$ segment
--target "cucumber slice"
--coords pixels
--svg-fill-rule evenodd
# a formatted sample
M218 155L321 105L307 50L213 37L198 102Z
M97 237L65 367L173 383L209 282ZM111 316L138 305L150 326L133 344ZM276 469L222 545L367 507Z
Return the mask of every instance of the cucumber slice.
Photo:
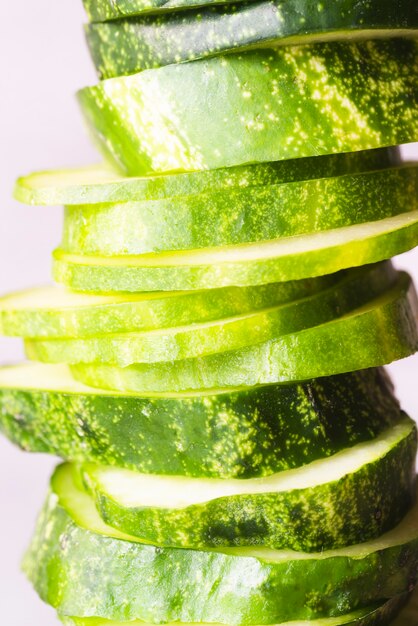
M352 20L359 23L360 28L371 28L371 23L390 23L395 24L397 19L403 14L406 24L416 19L416 12L403 0L397 0L391 3L366 0L336 0L324 10L321 6L313 5L307 0L290 0L286 2L276 3L282 14L296 17L302 15L309 19L320 20L321 29L325 31L328 23L334 18L340 22L345 19L347 24ZM91 21L105 21L152 12L161 13L176 9L190 9L194 7L220 5L231 5L233 0L179 0L82 0ZM238 9L245 4L239 0L234 2ZM301 29L300 18L296 25Z
M172 175L140 177L123 177L104 165L75 169L39 172L18 179L15 188L15 196L19 201L32 205L73 205L155 200L203 193L211 189L222 190L279 184L341 175L358 173L400 164L399 150L395 148L382 148L354 153L347 153L240 166L209 171L193 172Z
M398 421L402 414L389 379L383 370L368 370L291 385L275 385L225 391L165 395L131 396L89 388L74 381L65 367L29 364L0 369L0 429L13 441L28 451L47 452L72 461L97 463L125 468L145 473L221 478L249 478L260 477L302 466L378 436L386 428Z
M207 291L177 292L158 292L137 294L89 295L66 291L61 288L49 287L14 293L0 299L0 332L7 336L38 337L76 337L95 336L107 333L141 331L185 325L249 313L302 298L307 298L338 283L343 275L336 274L306 280L239 288L231 287L211 290L209 298ZM394 272L387 267L383 272Z
M410 0L398 0L391 11L379 0L357 3L345 0L338 1L326 7L308 0L287 1L279 0L260 0L256 2L211 7L148 17L121 19L107 23L93 23L86 27L87 41L99 76L103 79L132 74L145 70L229 52L268 47L273 48L279 45L296 45L333 40L386 38L400 36L405 37L417 35L418 25L418 12Z
M406 166L359 174L339 176L287 184L224 190L211 190L206 193L157 201L129 202L110 204L72 206L66 208L61 249L68 253L104 256L135 255L172 250L194 249L248 243L319 232L387 218L418 209L418 167ZM407 207L404 199L409 198Z
M87 122L99 147L108 159L130 175L211 169L248 163L271 161L369 149L418 140L418 40L393 39L353 43L336 42L235 54L151 70L127 77L109 79L79 92L79 100Z
M385 263L350 270L340 276L332 286L309 297L300 299L271 308L213 321L199 322L184 326L152 330L146 332L118 334L105 334L105 327L101 336L79 339L32 339L25 342L26 354L30 359L53 363L112 363L123 367L135 363L154 363L186 359L239 349L251 345L269 341L290 333L294 333L322 324L362 306L394 285L398 276L391 264Z
M408 603L408 596L404 594L397 596L378 606L370 607L358 610L343 616L327 618L322 618L315 620L292 622L276 626L386 626L396 617L395 622L390 626L410 626L415 622L407 620L416 620L417 612L415 596L416 592ZM60 617L61 620L65 626L128 626L128 622L116 622L94 617L80 618L76 618ZM138 620L129 621L129 626L151 626L151 625ZM181 626L180 623L171 623L166 626ZM198 626L195 622L189 626ZM207 624L202 624L200 626L210 626ZM212 626L220 626L216 624Z
M128 534L159 545L196 548L255 545L312 552L342 547L376 538L399 523L413 503L417 446L417 430L414 422L407 417L382 433L374 440L346 449L329 458L317 460L307 466L261 478L246 479L205 479L148 475L114 468L86 465L80 468L82 479L93 497L100 515L106 523Z
M418 307L415 290L409 276L402 273L396 285L381 296L355 311L322 325L247 348L193 359L153 364L139 364L121 368L109 365L87 364L72 365L71 369L76 378L90 385L130 392L161 391L177 391L191 389L212 388L298 381L382 365L410 355L418 349L417 311Z
M226 4L234 2L236 0L83 0L83 3L90 20L103 21L117 19L129 15L134 15L157 11L163 11L178 8L186 8L196 6L202 6L215 4Z
M418 243L418 210L389 218L312 234L248 244L134 256L130 255L111 257L72 255L58 248L54 253L54 276L56 280L78 291L95 292L127 292L209 289L231 286L245 286L300 279L333 273L348 267L356 267L390 258L415 247Z
M65 466L58 469L52 481L53 492L40 518L33 542L25 560L24 569L40 596L65 616L89 617L93 616L122 621L138 619L155 623L175 621L188 622L218 622L228 624L272 624L294 620L306 620L343 615L413 589L418 576L418 504L396 528L377 539L348 548L311 554L262 548L234 548L206 551L158 547L141 543L105 525L97 514L92 499L75 486L70 468Z

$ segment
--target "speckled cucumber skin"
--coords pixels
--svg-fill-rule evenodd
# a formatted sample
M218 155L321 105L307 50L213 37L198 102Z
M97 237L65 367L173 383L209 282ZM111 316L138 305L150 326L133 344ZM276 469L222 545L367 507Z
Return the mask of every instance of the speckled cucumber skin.
M244 349L179 361L153 364L138 364L123 368L108 365L88 364L72 365L71 369L76 379L90 385L130 392L151 391L173 391L234 386L246 386L282 382L292 382L384 365L412 354L418 350L417 308L416 294L410 278L402 273L396 286L384 295L358 310L322 325Z
M313 5L306 0L291 0L286 2L276 3L284 15L292 15L295 22L299 19L298 27L301 31L304 25L300 21L300 16L305 15L311 19L320 20L321 30L325 30L330 21L334 19L345 20L350 24L350 20L357 21L362 28L369 25L370 21L396 24L402 15L405 21L402 26L406 26L411 19L414 23L417 18L412 6L406 4L404 0L398 0L389 2L381 2L362 0L355 2L351 0L335 0L332 6ZM214 0L82 0L91 21L106 21L151 12L160 13L175 9L189 9L200 6L208 6L220 4L233 6L237 5L237 9L244 4L239 1L225 0L221 2Z
M41 308L37 301L38 290L14 293L0 299L0 333L8 336L31 337L92 337L105 334L168 328L236 316L287 303L300 298L307 298L322 290L330 288L341 279L342 273L304 280L245 287L231 287L211 290L210 299L206 291L195 291L187 292L142 294L138 297L128 294L107 297L105 303L99 303L92 296L87 296L82 305L78 299L70 306L59 305L59 297L53 306ZM21 307L21 298L24 294L26 301L26 307Z
M38 172L17 179L14 194L19 201L32 205L75 205L158 200L207 192L208 189L225 190L236 188L241 189L249 187L278 185L284 183L364 172L399 165L401 161L399 149L394 147L351 153L346 153L232 167L206 171L184 173L164 176L124 177L106 166L92 166L79 169Z
M158 201L130 202L66 207L61 249L68 253L104 256L121 255L135 255L172 250L194 249L255 242L318 232L383 219L418 209L418 167L406 166L361 174L332 177L297 183L226 190L210 190L206 193Z
M46 368L46 389L9 388L2 380L2 373L13 369L0 370L0 429L15 443L27 451L47 452L68 460L114 466L146 473L215 478L248 478L261 477L302 466L320 458L328 457L347 447L372 439L402 416L389 379L384 371L373 369L291 385L275 385L186 397L165 397L125 396L92 389L74 392L54 390L48 391L48 366L36 366ZM30 367L26 377L32 377Z
M408 0L399 0L390 8L379 0L356 2L352 0L341 0L326 6L306 0L289 1L277 0L261 0L257 2L210 7L148 17L132 17L107 23L89 24L86 28L87 39L92 57L100 78L104 79L137 73L144 70L236 51L285 45L308 44L314 42L332 40L387 38L400 36L407 37L416 35L418 27L418 12L415 5Z
M164 67L126 77L110 79L79 92L79 100L87 122L105 156L129 175L143 175L161 172L200 170L251 163L363 150L418 140L418 44L417 40L391 39L353 43L341 42L255 51Z
M414 421L405 418L400 427L396 426L397 439L385 456L373 459L352 473L347 473L343 478L315 486L278 492L245 494L220 497L202 504L196 504L177 509L152 506L127 507L108 493L101 480L100 467L85 465L80 470L84 482L95 501L98 510L105 523L125 533L157 545L196 548L235 546L260 546L309 552L333 549L359 543L378 537L398 524L412 505L415 492L415 468L417 448L417 433ZM309 485L309 467L305 478ZM182 482L177 487L181 495Z
M342 615L411 590L418 579L418 535L415 521L408 522L407 533L396 529L379 540L361 545L360 553L351 547L334 552L309 555L291 552L285 554L264 549L234 548L208 552L183 549L155 547L117 538L105 529L106 535L90 531L74 522L85 524L80 508L70 514L59 504L57 494L52 494L41 516L30 550L25 559L24 569L40 596L65 616L89 617L93 616L122 621L138 619L155 623L175 621L188 622L210 622L240 625L259 624L277 624L288 621ZM56 475L53 483L62 501L68 497L68 488L59 488ZM80 505L80 496L75 504Z
M406 621L406 615L410 618L415 618L417 610L409 605L404 609L405 605L408 600L408 594L402 594L395 597L381 605L359 610L339 618L325 618L299 623L298 626L387 626L396 617L396 622L391 626L411 626L411 622ZM60 617L61 620L65 626L128 626L126 622L116 622L94 617L87 618L67 617ZM129 622L129 626L151 626L140 621L136 621ZM178 622L166 626L180 626ZM405 612L405 619L402 617ZM190 626L197 626L195 623ZM204 624L201 626L208 626Z
M322 232L261 242L214 248L168 252L156 254L118 256L112 257L69 254L58 248L53 252L53 272L55 280L77 291L113 293L124 291L137 293L147 291L212 289L221 287L258 285L323 276L350 267L357 267L388 259L418 246L418 210L381 220Z
M272 340L284 335L301 331L330 321L366 304L393 286L399 276L390 263L383 263L342 272L331 287L304 298L271 308L241 316L216 320L209 324L197 322L186 326L154 330L147 332L97 335L91 338L35 339L25 341L26 354L29 359L52 363L108 363L118 365L122 367L136 363L155 363L181 360L238 349Z
M104 21L116 19L129 15L134 15L156 11L160 12L177 8L186 8L196 6L202 6L216 4L221 4L220 0L82 0L90 21ZM236 0L222 0L222 4L231 4Z

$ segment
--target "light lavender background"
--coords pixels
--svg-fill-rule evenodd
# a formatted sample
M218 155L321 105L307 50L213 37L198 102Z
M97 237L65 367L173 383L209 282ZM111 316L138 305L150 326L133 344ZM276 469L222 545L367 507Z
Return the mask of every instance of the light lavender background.
M3 3L0 24L0 239L0 293L48 282L50 278L50 251L60 240L61 208L35 208L21 206L11 199L14 178L35 169L87 164L99 159L87 139L73 94L79 88L96 80L83 38L82 25L85 18L81 6L81 0L26 0ZM40 602L19 570L19 563L32 531L35 518L46 492L48 477L55 461L49 457L24 455L0 437L0 623L9 626L56 626L58 622L52 610ZM418 418L418 356L391 367L405 408L414 416ZM0 362L9 362L23 358L20 341L0 338ZM398 264L412 271L418 279L418 252L412 252L400 258ZM407 152L418 157L418 147L412 147Z

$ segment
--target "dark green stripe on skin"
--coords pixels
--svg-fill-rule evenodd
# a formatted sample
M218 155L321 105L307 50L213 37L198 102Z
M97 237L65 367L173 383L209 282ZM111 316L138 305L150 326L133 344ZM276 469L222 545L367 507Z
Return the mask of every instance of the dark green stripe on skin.
M287 621L341 615L411 590L418 580L418 552L417 509L398 527L377 541L336 552L307 555L290 552L280 561L271 560L282 553L261 549L233 548L211 552L157 547L123 540L89 531L73 522L72 516L88 527L97 526L90 500L83 500L83 494L70 493L70 485L62 481L56 474L52 484L62 504L55 494L50 498L41 518L31 547L26 557L24 569L40 596L63 615L83 617L94 616L123 621L138 619L155 623L175 621L190 622L219 622L227 624L279 624ZM63 507L71 510L71 517ZM107 535L112 531L102 528Z
M400 418L401 412L390 382L384 371L372 369L293 385L271 386L184 398L153 398L117 395L92 389L86 392L13 388L4 384L0 370L0 429L15 443L28 451L47 452L68 460L115 466L145 473L220 478L244 478L261 477L307 464L317 459L330 456L345 448L373 438ZM53 367L38 366L45 369L46 387ZM31 369L27 368L27 379L31 380Z
M280 185L213 190L203 194L157 201L131 202L116 204L83 205L66 207L61 249L67 253L104 256L135 255L173 250L196 249L269 240L323 231L383 219L418 209L418 167L403 166L364 174L346 175Z
M38 172L17 180L14 195L21 202L33 205L74 205L157 200L203 193L209 189L224 190L271 185L372 171L402 164L398 147L391 147L351 153L346 153L239 166L206 171L184 173L164 176L124 177L105 166L92 166L79 169Z
M201 504L192 504L178 509L141 505L141 495L137 495L138 506L126 506L114 496L106 491L106 485L101 482L101 469L86 465L81 468L81 474L103 520L112 527L157 545L197 548L236 546L260 546L309 552L333 549L364 542L378 537L395 526L406 514L413 502L415 490L415 468L417 448L417 433L415 423L406 418L397 434L397 439L383 457L369 459L364 465L340 478L320 485L278 492L254 493L220 497ZM187 485L180 481L177 485L173 482L172 489L178 489L180 502L182 488L187 489ZM122 485L126 472L121 472L120 478ZM308 485L310 466L305 477Z
M109 79L79 92L79 100L87 122L104 156L128 174L135 175L210 169L244 164L363 150L415 141L418 137L418 46L417 40L391 39L353 43L340 42L263 50L168 66L126 77Z
M191 10L139 18L132 17L106 23L90 24L86 26L87 40L94 63L101 79L133 74L145 70L230 52L282 45L302 45L314 42L332 40L387 38L414 36L418 27L418 10L410 0L399 0L388 8L389 1L374 0L370 1L337 0L325 7L320 3L314 3L310 0L262 0L257 2L233 4Z

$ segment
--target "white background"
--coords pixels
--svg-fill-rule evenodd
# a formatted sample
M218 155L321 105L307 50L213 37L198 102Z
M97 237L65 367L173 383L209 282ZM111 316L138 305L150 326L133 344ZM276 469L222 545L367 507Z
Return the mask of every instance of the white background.
M85 19L80 0L29 0L3 2L0 30L0 293L48 282L50 278L50 251L60 240L61 208L22 207L11 198L14 178L35 169L87 164L99 160L85 133L74 96L77 89L96 80L83 38L82 24ZM55 461L49 457L23 454L0 437L0 624L7 626L56 626L58 622L52 610L40 602L19 570L19 563L32 531L36 514L46 493L48 477ZM418 418L418 358L414 357L391 367L405 409ZM0 363L22 359L20 341L0 338ZM418 279L418 253L412 252L400 258L397 265L410 269Z

